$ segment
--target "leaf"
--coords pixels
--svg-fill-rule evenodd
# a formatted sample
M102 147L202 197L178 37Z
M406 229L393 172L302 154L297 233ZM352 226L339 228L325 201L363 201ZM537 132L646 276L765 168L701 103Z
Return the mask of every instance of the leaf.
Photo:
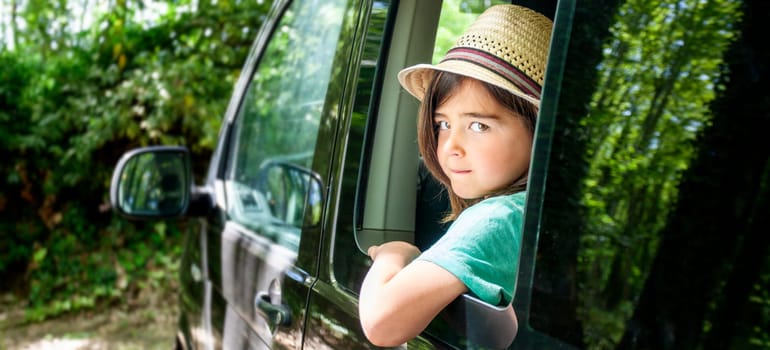
M34 252L33 257L33 262L37 264L40 264L45 258L47 254L47 248L45 247L40 247Z

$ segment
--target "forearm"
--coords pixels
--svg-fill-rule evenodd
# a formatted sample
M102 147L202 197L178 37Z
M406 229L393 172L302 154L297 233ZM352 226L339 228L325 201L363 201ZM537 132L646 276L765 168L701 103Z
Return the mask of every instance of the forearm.
M378 257L363 282L359 302L359 313L363 329L368 339L373 343L380 346L397 346L417 336L445 306L466 290L465 285L453 275L435 264L424 261L416 261L408 264Z
M415 320L414 309L406 307L402 304L398 289L390 283L397 274L403 269L404 265L388 261L379 260L374 262L362 285L359 301L359 313L363 329L368 339L374 344L380 346L395 346L403 343L417 335L428 324L413 324Z
M363 329L368 339L373 343L380 346L393 346L398 345L417 335L426 325L413 325L405 322L415 310L409 304L419 304L419 300L415 300L414 291L419 289L419 285L404 283L409 274L403 270L421 253L415 246L407 242L392 241L382 245L369 248L368 253L374 261L362 285L361 293L359 301L359 313Z

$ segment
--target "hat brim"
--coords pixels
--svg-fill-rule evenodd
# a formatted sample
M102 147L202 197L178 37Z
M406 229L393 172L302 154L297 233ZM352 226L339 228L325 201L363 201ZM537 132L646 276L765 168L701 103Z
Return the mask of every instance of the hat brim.
M514 84L491 71L478 65L463 61L455 60L448 60L435 65L427 64L420 64L406 68L400 71L398 75L398 79L402 87L419 100L422 101L428 86L431 82L435 74L439 71L451 73L476 79L504 89L517 96L522 98L538 107L540 103L539 99L525 93Z

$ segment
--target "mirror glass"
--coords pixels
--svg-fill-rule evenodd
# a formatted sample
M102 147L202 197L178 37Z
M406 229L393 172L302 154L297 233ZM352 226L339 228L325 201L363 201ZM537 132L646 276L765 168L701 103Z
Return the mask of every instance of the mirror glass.
M321 190L320 177L309 169L287 162L274 161L266 163L263 169L262 186L259 186L264 194L268 198L268 202L272 215L284 223L296 227L303 227L303 222L310 226L315 226L320 222L321 198ZM307 214L308 220L304 221Z
M125 213L131 215L162 216L172 216L182 214L188 201L189 189L184 152L149 152L137 154L127 160L121 172L118 187L117 205Z

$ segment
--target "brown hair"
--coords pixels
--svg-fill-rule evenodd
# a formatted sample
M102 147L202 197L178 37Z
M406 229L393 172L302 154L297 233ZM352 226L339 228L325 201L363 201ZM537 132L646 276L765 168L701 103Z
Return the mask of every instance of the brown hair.
M436 108L445 102L448 98L452 96L458 86L464 81L471 78L451 73L438 71L434 76L426 91L425 96L422 101L418 121L418 145L425 164L430 173L447 189L452 211L442 220L445 222L454 220L465 209L482 200L484 198L468 199L459 198L452 190L449 178L442 170L437 157L437 130L434 124L434 115ZM479 81L493 99L516 115L521 117L534 140L534 130L538 109L535 105L513 94L507 90L487 83ZM527 171L521 177L501 190L488 194L490 196L509 194L520 192L526 190L527 180Z

